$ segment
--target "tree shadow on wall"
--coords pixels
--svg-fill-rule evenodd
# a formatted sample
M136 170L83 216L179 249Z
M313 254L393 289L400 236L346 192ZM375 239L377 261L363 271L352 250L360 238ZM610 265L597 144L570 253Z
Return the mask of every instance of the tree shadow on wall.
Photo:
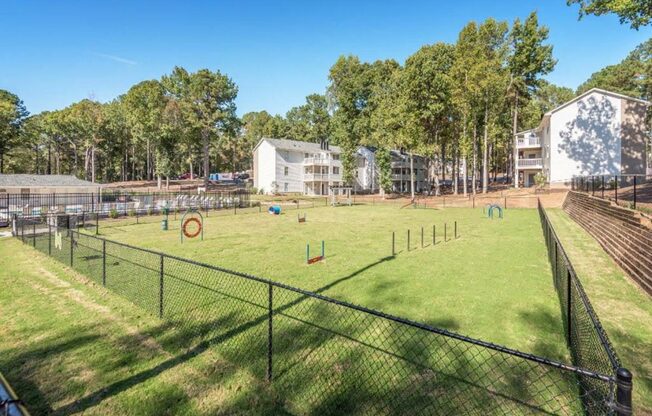
M559 134L561 141L558 152L565 152L568 158L575 163L575 168L583 175L616 174L620 171L618 162L620 150L619 146L620 128L617 123L616 115L617 111L607 98L597 99L593 96L577 102L577 115L572 121L568 122L563 130Z

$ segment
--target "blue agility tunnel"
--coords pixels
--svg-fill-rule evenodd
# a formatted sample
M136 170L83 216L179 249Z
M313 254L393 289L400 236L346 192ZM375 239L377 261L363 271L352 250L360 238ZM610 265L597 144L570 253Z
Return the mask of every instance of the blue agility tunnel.
M275 215L280 215L281 211L281 207L277 205L273 205L275 206L270 206L268 210L268 213Z

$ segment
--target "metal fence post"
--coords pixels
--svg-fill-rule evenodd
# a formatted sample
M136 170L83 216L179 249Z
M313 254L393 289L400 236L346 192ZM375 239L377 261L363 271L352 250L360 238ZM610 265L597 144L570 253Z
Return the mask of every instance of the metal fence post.
M102 259L102 285L106 287L106 240L102 240L102 254L103 252Z
M458 238L457 229L457 221L455 221L454 224L454 238L456 239Z
M620 416L627 416L632 415L632 390L633 386L632 379L632 375L630 371L624 368L618 368L616 371L616 404L615 406L616 414Z
M591 186L592 196L595 196L595 176L591 176Z
M424 230L422 225L421 230L421 248L425 247L424 246Z
M566 312L567 316L567 321L568 343L570 347L572 340L572 319L571 315L572 311L572 292L571 288L572 282L571 283L572 276L570 272L571 271L567 271L567 308Z
M637 195L637 176L634 176L633 189L634 196L633 203L633 208L636 209Z
M615 202L617 205L618 201L618 178L615 174L614 176L615 184Z
M100 234L99 233L99 213L95 213L96 217L95 232L96 235Z
M270 282L268 285L268 352L267 375L267 381L270 382L272 381L272 367L273 345L273 321L272 323L273 315L273 287Z
M392 235L392 256L395 256L395 233L393 230Z
M601 189L602 199L604 199L604 190L605 186L604 179L604 175L602 175L601 178Z
M159 318L163 318L164 304L164 256L160 254L160 271L159 294Z
M410 249L410 231L408 228L407 233L407 251L411 250Z
M71 269L73 266L73 262L74 242L74 236L73 231L74 230L70 229L68 231L70 235L70 263Z
M48 224L48 255L51 255L51 224Z
M444 241L447 242L447 223L445 223L444 232Z
M36 247L36 225L34 222L33 226L32 237L32 243L33 247Z

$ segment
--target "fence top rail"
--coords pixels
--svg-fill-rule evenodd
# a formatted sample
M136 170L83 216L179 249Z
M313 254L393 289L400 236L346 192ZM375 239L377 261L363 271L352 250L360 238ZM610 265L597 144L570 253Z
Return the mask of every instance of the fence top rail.
M274 287L290 291L312 298L371 315L394 322L409 326L464 342L469 343L534 362L572 372L610 383L614 380L614 376L606 375L532 354L523 352L493 343L473 338L454 332L396 316L362 306L328 297L317 293L291 286L265 278L258 277L250 274L239 272L157 251L133 246L125 243L114 241L72 230L72 231L89 238L106 241L111 244L120 246L130 249L145 252L162 257L209 269L254 281Z
M614 370L620 367L620 362L606 333L595 312L591 304L580 280L577 275L573 266L551 223L549 218L539 199L538 200L538 210L542 213L554 239L557 244L558 249L564 261L573 280L577 285L582 303L586 309L593 325L600 339L602 347L604 348Z

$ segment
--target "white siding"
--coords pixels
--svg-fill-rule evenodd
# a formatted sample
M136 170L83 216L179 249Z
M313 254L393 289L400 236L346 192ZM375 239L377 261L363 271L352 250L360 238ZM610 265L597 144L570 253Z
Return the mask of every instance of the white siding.
M254 153L255 160L254 164L256 168L254 172L254 186L266 193L272 193L272 183L276 180L275 176L276 166L276 148L266 141L262 141Z
M621 137L620 130L621 118L620 99L597 92L595 92L554 112L551 117L550 132L550 182L567 182L575 175L610 175L619 174L621 170Z
M280 149L276 149L276 166L275 173L279 191L283 193L303 193L304 189L302 180L303 176L303 168L304 152L295 151ZM287 176L285 173L287 167Z

